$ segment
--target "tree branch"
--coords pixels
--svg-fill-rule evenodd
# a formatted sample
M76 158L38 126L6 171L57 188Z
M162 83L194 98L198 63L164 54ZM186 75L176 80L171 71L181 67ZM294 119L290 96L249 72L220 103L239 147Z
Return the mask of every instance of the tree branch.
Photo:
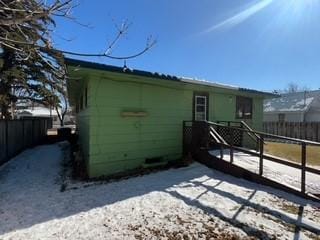
M153 47L156 43L156 42L154 39L150 44L146 44L148 45L141 51L135 54L130 55L126 56L113 56L103 53L104 54L86 53L81 53L68 51L62 50L56 50L58 51L66 54L78 56L91 57L106 57L111 59L120 60L130 59L135 58L141 55L142 55Z

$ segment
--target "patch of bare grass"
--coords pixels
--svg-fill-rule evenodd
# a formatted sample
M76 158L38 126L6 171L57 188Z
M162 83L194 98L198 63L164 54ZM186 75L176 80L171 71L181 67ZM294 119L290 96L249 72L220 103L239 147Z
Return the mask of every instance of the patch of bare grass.
M296 144L284 143L266 142L265 148L265 152L269 154L283 158L299 163L301 163L301 146ZM314 146L307 146L307 164L309 165L320 166L320 147Z

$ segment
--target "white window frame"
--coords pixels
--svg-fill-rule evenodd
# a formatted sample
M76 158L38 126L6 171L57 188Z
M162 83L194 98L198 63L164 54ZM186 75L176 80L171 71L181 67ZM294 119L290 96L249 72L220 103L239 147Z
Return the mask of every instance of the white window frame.
M194 109L194 117L195 121L206 121L207 119L207 96L201 95L195 95L194 104L195 104ZM196 113L203 113L203 112L198 112L197 110L197 106L204 106L204 114L204 119L200 119L202 120L197 119L198 114ZM204 99L204 104L199 104L197 103L197 99Z

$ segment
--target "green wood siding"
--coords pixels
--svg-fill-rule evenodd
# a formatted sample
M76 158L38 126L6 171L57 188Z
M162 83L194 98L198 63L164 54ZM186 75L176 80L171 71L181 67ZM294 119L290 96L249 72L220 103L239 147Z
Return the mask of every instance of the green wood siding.
M182 120L192 120L194 91L209 92L209 120L213 121L220 120L235 120L236 95L248 96L247 93L233 90L154 79L150 79L122 74L87 70L86 75L86 84L82 84L78 93L73 95L75 99L82 94L86 85L88 89L88 107L78 114L78 125L80 136L80 143L88 163L89 177L95 177L113 174L142 166L147 158L161 157L165 160L176 160L182 157ZM255 94L248 95L253 98L253 119L247 122L256 128L261 129L262 123L262 96ZM147 113L146 117L122 117L121 112L140 111Z

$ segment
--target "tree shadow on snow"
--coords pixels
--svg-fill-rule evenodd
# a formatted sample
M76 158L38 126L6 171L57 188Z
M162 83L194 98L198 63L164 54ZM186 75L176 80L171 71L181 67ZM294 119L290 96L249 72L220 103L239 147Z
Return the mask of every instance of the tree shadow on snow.
M185 168L175 169L155 173L122 181L99 185L93 185L85 188L81 188L64 192L60 192L60 186L57 182L52 184L45 184L46 179L40 180L30 178L30 188L25 188L23 179L7 192L2 190L0 181L0 235L16 230L28 228L34 225L56 219L60 219L75 215L81 212L86 212L90 210L108 205L131 198L140 196L157 191L167 193L176 198L181 200L188 205L201 209L206 213L214 215L229 223L234 226L242 229L250 235L261 237L269 238L268 234L240 221L238 216L245 206L250 206L258 211L266 213L289 223L298 224L300 228L319 233L319 230L305 224L300 220L289 217L280 212L250 201L257 191L266 191L300 205L311 204L317 204L294 196L289 194L243 180L222 174L222 173L202 167L197 163ZM182 183L188 183L207 189L203 194L215 194L233 201L242 205L233 217L226 216L214 207L204 205L199 199L203 195L199 195L197 199L192 199L175 190L175 186ZM252 193L247 199L217 188L222 183L232 184L249 189ZM219 183L213 186L209 186L202 182L195 180L205 176L212 178ZM26 164L22 166L26 170L34 165ZM51 167L44 164L39 170L44 167Z

